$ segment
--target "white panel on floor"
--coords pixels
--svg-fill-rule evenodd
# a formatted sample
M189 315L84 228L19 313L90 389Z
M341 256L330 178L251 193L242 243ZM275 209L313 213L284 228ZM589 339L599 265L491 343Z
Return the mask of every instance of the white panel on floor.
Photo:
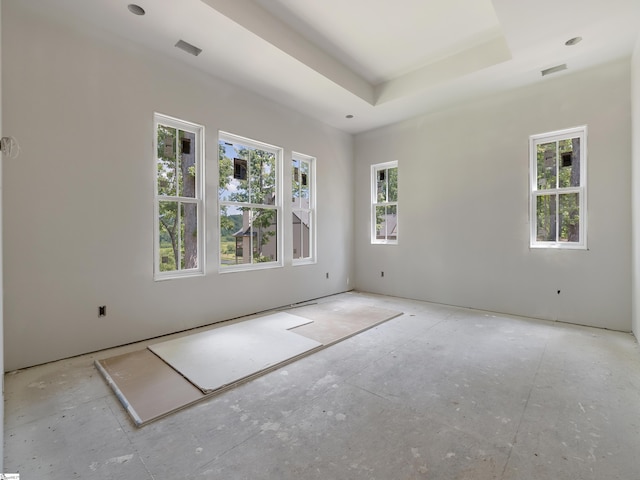
M314 349L323 346L320 343L287 330L311 322L311 320L282 312L274 314L222 327L149 346L148 348L179 372L205 393L211 392Z

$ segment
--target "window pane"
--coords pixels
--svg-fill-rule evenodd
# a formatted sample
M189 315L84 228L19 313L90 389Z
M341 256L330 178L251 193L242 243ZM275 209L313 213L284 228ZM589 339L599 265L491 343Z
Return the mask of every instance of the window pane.
M559 197L559 207L560 211L559 220L559 241L570 242L580 242L579 233L580 216L579 201L579 193L571 193L569 194L561 194Z
M196 175L197 175L195 163L196 154L195 135L194 133L179 131L179 137L178 148L180 153L178 162L179 166L178 173L178 195L183 197L196 198Z
M295 159L292 162L292 203L294 208L300 208L300 161Z
M181 236L181 269L192 269L198 267L198 253L197 230L197 205L194 203L181 203L181 226L180 230Z
M310 208L310 184L311 180L310 171L310 163L300 160L293 160L292 179L292 202L294 208Z
M219 195L221 200L229 201L248 202L248 160L239 152L239 147L227 142L219 141Z
M248 242L249 229L248 214L245 216L239 209L228 206L222 206L220 212L220 229L221 233L220 240L220 262L222 266L234 265L244 263L243 259L245 236ZM246 225L242 224L245 217L246 219ZM251 251L248 248L247 252Z
M293 236L293 259L310 258L310 236L311 214L309 211L302 210L304 211L294 211L292 216Z
M559 141L559 151L560 155L559 170L559 187L573 187L580 186L580 138L573 138Z
M381 169L376 171L377 180L377 202L386 202L388 197L387 194L387 181L388 177L387 173L387 169Z
M388 240L397 240L397 205L391 205L387 207L386 212L385 223L385 227Z
M158 190L158 195L175 196L177 193L176 149L176 129L159 124L157 131L157 168Z
M176 258L179 257L178 250L179 246L178 223L178 202L171 202L159 201L159 256L160 272L177 270L176 262Z
M398 198L397 199L398 193L398 167L388 169L388 202L397 202Z
M385 221L386 215L386 206L375 206L376 218L376 239L382 239L382 240L386 239L386 225Z
M294 212L292 216L293 238L293 259L299 259L304 257L303 252L303 229L302 222L299 216L298 217L298 212Z
M302 208L309 208L310 188L310 163L301 160L300 165L301 165L300 172L300 180L301 204Z
M397 240L397 205L391 205L387 206L376 206L376 238L380 240Z
M550 142L552 143L539 144L537 147L537 185L540 190L556 188L556 174L557 142Z
M252 250L253 263L259 263L277 261L277 211L274 209L253 209L245 213L250 214L250 234Z
M249 173L250 179L250 202L260 204L275 205L276 167L276 159L274 153L256 149L250 149L247 154L250 159Z
M556 241L556 211L557 205L556 203L557 195L541 195L537 197L537 206L536 210L537 218L537 224L536 237L537 241Z

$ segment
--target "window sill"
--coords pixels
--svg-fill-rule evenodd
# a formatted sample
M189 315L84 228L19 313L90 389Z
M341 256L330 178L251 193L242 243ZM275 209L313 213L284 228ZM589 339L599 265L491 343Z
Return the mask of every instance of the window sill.
M269 263L255 264L242 264L218 268L218 273L223 274L241 272L260 270L265 270L269 269L282 268L283 266L281 262L267 262Z
M154 281L160 281L180 279L185 278L200 277L205 276L204 271L198 270L191 270L187 271L182 271L170 272L159 274L154 275Z
M313 259L305 259L301 260L293 260L292 265L292 266L296 267L294 266L310 265L317 264L317 260Z
M587 246L583 244L575 244L557 243L554 242L550 243L538 243L530 245L530 249L541 250L539 249L560 250L588 250Z

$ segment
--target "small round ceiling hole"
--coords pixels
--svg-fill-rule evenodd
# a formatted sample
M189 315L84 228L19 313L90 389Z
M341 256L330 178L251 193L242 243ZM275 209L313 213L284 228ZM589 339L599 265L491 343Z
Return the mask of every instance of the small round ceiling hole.
M582 37L578 36L570 39L565 42L565 45L568 46L572 46L577 44L582 41Z
M350 114L349 114L345 116L345 118L350 119L354 118L354 115Z
M132 13L136 15L142 16L146 13L144 9L138 5L134 4L129 4L128 6L128 10Z

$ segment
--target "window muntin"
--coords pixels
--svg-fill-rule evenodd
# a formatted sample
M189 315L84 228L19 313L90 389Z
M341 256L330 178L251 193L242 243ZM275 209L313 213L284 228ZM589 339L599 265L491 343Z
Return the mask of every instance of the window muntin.
M220 271L230 271L257 268L282 266L281 243L281 164L282 150L277 147L230 134L221 132L219 138L219 192L220 218Z
M316 258L315 249L315 238L316 233L315 224L315 158L294 152L292 157L292 244L293 264L314 263Z
M535 248L563 248L586 249L586 146L587 126L530 136L531 178L531 222L530 245Z
M154 277L158 279L204 274L203 262L204 250L202 234L204 221L203 202L203 126L155 113L154 118L155 129L154 148L156 154L155 217L154 240L155 248Z
M372 184L371 189L372 202L371 215L371 243L392 244L397 244L398 238L398 161L393 161L380 164L372 165L371 170L371 180Z

